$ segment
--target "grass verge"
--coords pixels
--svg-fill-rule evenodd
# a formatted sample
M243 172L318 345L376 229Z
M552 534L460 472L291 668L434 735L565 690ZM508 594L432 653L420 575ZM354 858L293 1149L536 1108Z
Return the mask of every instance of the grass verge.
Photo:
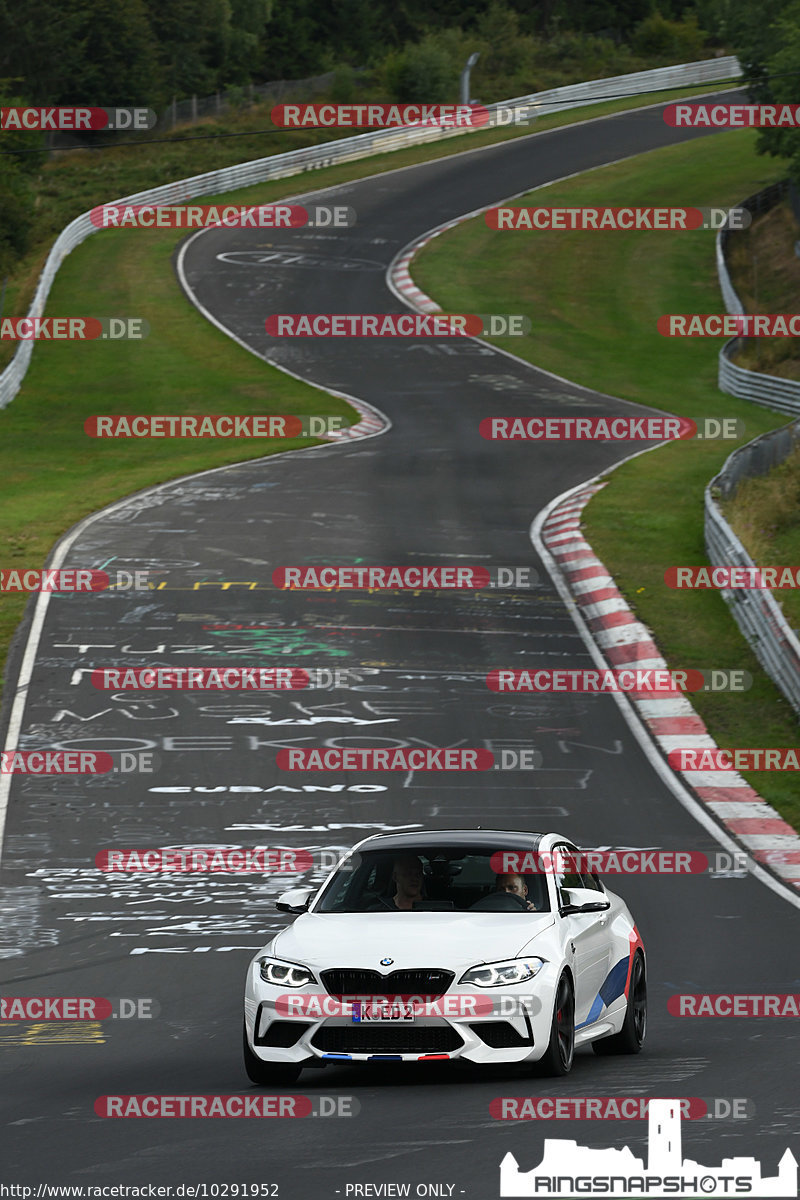
M713 232L659 233L493 232L480 216L435 239L420 253L413 270L415 281L448 311L519 312L533 316L533 334L522 338L496 339L496 343L530 362L592 388L688 417L739 417L747 424L743 442L784 423L785 418L719 392L716 385L718 340L662 338L656 331L656 318L665 313L721 311L722 305L715 272ZM662 581L667 565L704 564L703 489L738 442L676 442L631 461L609 475L610 483L587 506L584 523L589 541L610 570L639 619L651 627L667 662L674 668L727 668L748 670L755 680L748 694L698 693L691 698L721 746L783 746L797 744L797 722L791 708L761 669L717 592L672 592ZM738 131L651 153L538 190L515 204L572 205L730 205L784 175L784 164L754 156L754 133ZM796 827L800 827L800 799L790 773L748 773L748 781Z

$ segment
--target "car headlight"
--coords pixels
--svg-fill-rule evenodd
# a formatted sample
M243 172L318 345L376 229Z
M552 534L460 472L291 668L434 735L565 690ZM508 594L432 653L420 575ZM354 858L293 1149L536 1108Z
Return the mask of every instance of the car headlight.
M521 983L534 977L544 965L544 960L537 957L522 959L515 959L507 961L476 966L468 970L459 981L460 984L468 984L484 987L496 987Z
M315 982L315 977L309 969L303 966L267 957L263 957L258 960L262 980L276 986L298 988Z

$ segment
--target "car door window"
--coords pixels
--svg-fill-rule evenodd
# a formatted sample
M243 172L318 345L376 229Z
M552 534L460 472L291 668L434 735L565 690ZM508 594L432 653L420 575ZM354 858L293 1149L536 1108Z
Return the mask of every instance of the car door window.
M569 903L569 896L565 894L571 889L583 887L583 877L580 872L568 869L554 873L559 905L561 906ZM554 852L556 863L560 859L577 858L578 854L577 849L564 843L556 846Z

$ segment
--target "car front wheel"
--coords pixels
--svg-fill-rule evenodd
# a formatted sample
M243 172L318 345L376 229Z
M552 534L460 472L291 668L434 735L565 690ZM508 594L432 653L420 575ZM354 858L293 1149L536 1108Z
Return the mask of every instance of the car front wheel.
M540 1073L547 1076L564 1076L571 1070L574 1054L575 1026L575 1011L573 986L567 973L563 973L559 980L556 991L549 1043L545 1054L539 1062Z
M636 953L632 967L627 1008L622 1028L618 1034L592 1042L593 1051L600 1056L623 1054L637 1054L641 1049L646 1034L647 1006L646 974L644 959L641 953Z
M291 1064L267 1063L258 1058L253 1052L248 1041L246 1024L243 1028L243 1051L245 1070L252 1083L261 1086L273 1086L288 1085L296 1082L300 1075L302 1068Z

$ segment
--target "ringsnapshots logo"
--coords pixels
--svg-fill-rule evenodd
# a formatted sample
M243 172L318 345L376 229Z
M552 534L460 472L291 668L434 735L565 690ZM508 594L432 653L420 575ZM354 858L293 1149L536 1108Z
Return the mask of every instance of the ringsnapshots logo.
M0 108L0 131L54 131L87 132L120 130L135 132L151 129L157 124L157 113L150 108L138 107L109 108L82 106L29 107L17 106Z
M589 1195L624 1197L631 1195L648 1198L746 1195L770 1200L797 1196L797 1160L788 1148L781 1157L776 1175L764 1176L759 1160L752 1156L724 1158L720 1166L706 1167L694 1160L683 1157L681 1127L682 1103L680 1099L653 1099L648 1102L648 1158L636 1158L629 1148L592 1148L579 1145L574 1140L545 1139L540 1164L528 1171L521 1171L516 1157L509 1151L500 1163L500 1196L504 1198L553 1196L573 1200Z
M750 212L743 208L676 207L668 208L642 207L563 207L494 207L485 212L485 224L492 230L554 231L559 230L584 231L670 231L735 229L739 230L747 228L753 220Z
M338 314L311 313L307 314L273 314L265 319L266 334L277 337L363 338L370 337L409 338L426 338L489 336L523 336L531 332L531 320L522 314L428 314L412 313L390 314Z

